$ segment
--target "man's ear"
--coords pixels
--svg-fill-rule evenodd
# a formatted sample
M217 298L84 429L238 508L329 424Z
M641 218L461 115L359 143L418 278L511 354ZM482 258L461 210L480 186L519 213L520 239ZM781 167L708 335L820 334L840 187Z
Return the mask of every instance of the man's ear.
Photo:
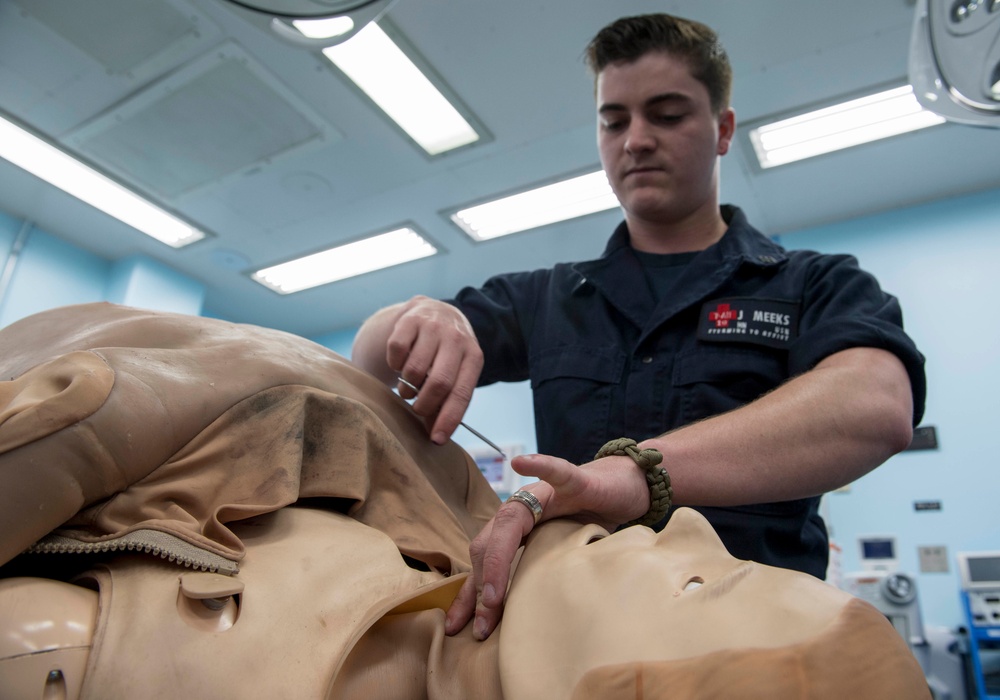
M727 108L719 115L719 134L717 150L718 155L724 155L728 152L732 140L735 134L736 121L735 120L735 111L731 108Z

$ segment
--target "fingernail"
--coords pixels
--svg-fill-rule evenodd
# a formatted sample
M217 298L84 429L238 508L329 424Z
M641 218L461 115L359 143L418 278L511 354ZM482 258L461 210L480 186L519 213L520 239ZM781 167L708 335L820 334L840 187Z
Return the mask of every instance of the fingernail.
M494 602L496 594L495 589L493 585L489 583L484 585L482 595L484 603L492 604Z
M477 615L474 628L474 634L475 638L481 641L486 639L487 623L485 617Z
M445 433L441 432L435 432L432 436L432 440L435 444L442 445L447 442L447 437Z

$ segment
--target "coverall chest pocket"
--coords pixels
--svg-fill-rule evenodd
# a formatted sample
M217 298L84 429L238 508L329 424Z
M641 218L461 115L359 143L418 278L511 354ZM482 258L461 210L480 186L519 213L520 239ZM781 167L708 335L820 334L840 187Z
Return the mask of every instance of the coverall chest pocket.
M601 348L577 346L560 346L539 351L530 361L530 383L533 391L535 415L540 452L556 455L577 463L592 459L594 450L606 441L606 434L614 389L620 384L625 363L625 355L615 347Z
M672 383L681 405L682 424L704 419L743 406L783 383L788 377L786 354L784 351L752 348L711 348L679 355L675 363Z

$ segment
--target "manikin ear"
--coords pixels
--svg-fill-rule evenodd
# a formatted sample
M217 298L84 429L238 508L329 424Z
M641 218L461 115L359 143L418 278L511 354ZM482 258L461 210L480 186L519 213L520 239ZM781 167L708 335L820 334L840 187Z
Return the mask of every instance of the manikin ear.
M732 108L728 108L720 114L718 121L719 127L719 135L717 149L717 155L721 156L727 153L735 133L735 113Z

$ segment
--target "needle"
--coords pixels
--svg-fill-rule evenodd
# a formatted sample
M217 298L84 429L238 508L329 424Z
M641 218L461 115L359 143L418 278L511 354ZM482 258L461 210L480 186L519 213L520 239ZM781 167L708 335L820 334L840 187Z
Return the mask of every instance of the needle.
M460 422L461 426L492 448L506 461L508 458L501 448L481 433L464 422ZM415 392L419 392L418 388L411 383L399 376L399 382L408 387Z

